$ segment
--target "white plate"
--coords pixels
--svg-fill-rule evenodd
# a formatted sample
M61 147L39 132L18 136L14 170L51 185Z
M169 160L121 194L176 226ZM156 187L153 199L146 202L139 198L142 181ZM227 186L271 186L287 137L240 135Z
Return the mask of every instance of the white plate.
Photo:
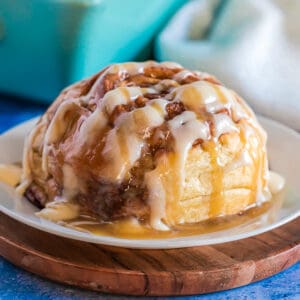
M278 123L265 118L260 117L259 120L268 133L268 149L271 168L281 174L286 178L288 189L288 195L284 200L282 207L278 211L275 219L271 220L268 213L236 227L211 233L184 237L161 239L153 239L135 240L104 236L98 236L68 228L62 226L39 218L34 213L39 210L25 199L21 199L15 196L14 190L4 185L1 185L0 194L0 211L21 222L38 229L68 238L94 243L133 248L146 248L150 249L159 248L175 248L222 243L240 239L256 235L267 231L284 224L294 219L300 215L300 182L298 177L300 168L300 135L294 131ZM26 134L35 123L37 119L33 119L10 130L0 137L0 163L8 163L21 161L24 138Z

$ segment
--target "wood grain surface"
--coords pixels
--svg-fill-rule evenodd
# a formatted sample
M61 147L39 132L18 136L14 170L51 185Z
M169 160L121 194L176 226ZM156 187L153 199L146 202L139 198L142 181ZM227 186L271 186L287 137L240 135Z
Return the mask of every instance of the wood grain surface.
M129 249L99 245L63 238L37 230L14 220L0 212L0 255L16 265L31 272L52 280L102 292L132 295L179 295L198 294L229 289L247 284L268 277L289 267L300 259L300 218L269 232L245 239L216 245L164 250L151 250Z

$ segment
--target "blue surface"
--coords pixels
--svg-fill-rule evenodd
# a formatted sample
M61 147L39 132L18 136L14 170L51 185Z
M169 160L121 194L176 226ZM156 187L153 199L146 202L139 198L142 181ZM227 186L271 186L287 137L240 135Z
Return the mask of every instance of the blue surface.
M0 299L96 299L124 299L124 297L106 295L82 290L48 281L20 269L14 266L0 257ZM244 287L222 292L199 296L189 297L178 297L175 299L214 299L218 300L233 299L241 299L245 300L260 299L300 299L300 262L287 270L270 278ZM19 123L42 113L46 107L42 105L22 102L7 96L0 95L0 133ZM128 297L128 299L137 299L134 297ZM146 298L150 300L155 298ZM159 298L163 300L168 298Z

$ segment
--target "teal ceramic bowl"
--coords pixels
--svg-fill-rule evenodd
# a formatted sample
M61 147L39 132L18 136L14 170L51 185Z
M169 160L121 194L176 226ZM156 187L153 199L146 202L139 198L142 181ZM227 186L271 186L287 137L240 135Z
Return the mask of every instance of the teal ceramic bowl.
M151 57L151 47L153 38L162 27L180 6L186 2L184 0L47 0L0 0L0 92L9 93L45 102L51 101L64 86L90 75L109 63L133 60L143 60Z

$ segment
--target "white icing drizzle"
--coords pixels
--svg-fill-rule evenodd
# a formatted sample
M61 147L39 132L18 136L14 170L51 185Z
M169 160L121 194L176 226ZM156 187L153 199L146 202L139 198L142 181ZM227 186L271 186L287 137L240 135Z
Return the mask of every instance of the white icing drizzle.
M91 147L105 134L104 146L102 150L103 159L105 163L100 175L114 181L121 182L128 177L129 172L141 156L142 150L146 145L146 140L151 129L166 123L174 139L175 168L179 178L178 187L179 192L177 196L181 196L185 181L184 167L189 151L196 140L201 139L205 141L213 139L216 144L220 136L226 133L243 131L246 141L251 138L254 145L250 147L247 141L245 148L235 160L224 168L224 173L240 167L251 164L258 159L252 148L264 147L257 152L261 156L257 181L257 201L268 199L268 187L264 186L260 174L267 174L267 164L264 160L266 135L257 122L251 109L239 99L235 93L222 86L201 80L180 86L177 83L189 76L197 74L202 78L206 74L182 70L169 79L163 80L150 88L128 87L120 87L106 93L98 103L95 111L88 116L82 116L82 123L76 138L75 147L79 149ZM159 230L169 230L165 223L166 217L166 206L174 195L169 195L165 186L167 173L165 169L158 164L163 162L157 161L155 169L145 174L144 183L149 193L150 221L152 227ZM64 190L62 198L49 204L40 214L54 220L61 220L73 217L78 214L77 207L70 209L73 204L68 202L78 193L80 186L80 180L70 165L66 164L62 166ZM43 142L42 167L43 172L47 172L47 159L50 147L64 134L68 124L64 117L67 112L78 107L76 103L83 97L62 102L46 130ZM159 66L173 69L183 68L179 65L171 62L158 63L151 61L144 63L129 63L112 65L101 74L85 99L92 99L99 88L99 82L108 74L119 74L127 73L131 75L142 73L146 67ZM114 127L110 129L109 117L117 106L130 103L139 97L150 93L155 94L167 89L169 93L167 99L148 100L145 106L120 113L114 121ZM22 182L27 187L31 180L30 169L32 165L32 160L30 148L46 123L46 118L32 132L27 140L24 153ZM173 102L181 102L186 110L172 119L166 122L166 105ZM271 175L269 189L276 192L283 183L275 176ZM207 118L203 111L210 115L214 125L212 133ZM57 214L58 209L64 211L64 216ZM237 123L242 119L246 119L246 124ZM232 117L222 112L225 108Z
M188 70L184 70L182 71L181 71L174 75L176 76L172 77L175 79L173 80L176 80L180 82L184 80L186 78L190 76L196 76L193 74L194 73Z
M155 90L150 88L128 87L120 87L106 93L100 105L101 105L101 109L105 108L107 114L111 114L116 107L117 106L123 104L127 104L131 101L135 100L138 96L141 96L147 93L153 93L157 92Z
M232 120L227 114L221 113L219 114L217 114L213 115L214 127L214 137L216 140L217 141L222 134L226 133L235 132L239 132L239 130Z
M222 86L218 86L220 91L224 96L227 100L231 107L234 107L234 109L232 109L232 117L235 122L237 122L242 119L248 119L249 121L249 116L253 117L254 116L251 110L246 107L248 106L244 105L243 106L237 101L236 97L237 97L234 92Z
M252 118L254 119L249 119L247 124L244 123L240 124L242 130L245 137L246 143L245 148L248 150L254 162L255 161L259 160L258 175L256 179L257 187L256 198L256 202L260 204L271 199L271 194L267 185L263 186L262 179L269 180L269 178L265 178L269 173L268 168L268 164L267 159L265 155L266 151L266 134L262 128L256 123L256 119ZM251 139L252 147L256 148L256 151L251 150L249 142ZM259 159L258 155L261 156Z
M153 86L156 92L160 92L166 90L168 87L170 91L177 87L178 86L179 86L178 82L171 79L164 79L166 80L162 80L157 84Z
M242 107L240 103L238 102L234 93L230 90L222 86L218 85L205 81L195 81L195 82L181 86L173 90L173 92L176 96L175 97L175 101L180 101L189 109L197 112L200 109L204 107L206 111L211 113L215 113L219 111L224 108L230 110L233 106L232 112L233 120L236 122L243 118L248 119L253 114L251 110L247 109L245 105ZM220 94L222 95L222 99L220 98Z
M29 134L25 140L24 145L23 155L22 162L22 170L21 181L20 185L17 186L16 191L18 194L23 195L25 191L28 187L30 184L32 179L31 177L32 155L32 153L31 148L34 147L36 138L40 133L42 129L45 125L45 117L44 115L38 124L37 124Z
M35 127L30 133L26 139L25 142L24 146L23 159L23 165L22 163L23 171L23 180L26 179L30 180L30 172L31 174L30 167L30 163L32 162L32 158L30 148L34 146L34 143L37 136L40 132L42 128L44 125L43 118L40 123L37 125Z
M56 221L54 222L69 220L74 219L78 217L80 213L80 209L79 205L70 202L64 201L56 201L58 200L51 202L47 203L45 208L40 211L36 213L37 216L52 221Z
M109 67L107 71L108 74L112 74L125 72L131 75L137 74L143 72L144 68L149 67L152 65L156 65L157 64L153 61L147 61L149 62L142 63L136 62L132 62L117 64L115 64Z
M99 225L99 221L92 221L84 220L82 221L75 221L68 224L68 226L72 226L77 227L75 226L90 225Z
M42 170L46 173L48 170L48 158L49 148L53 143L57 142L60 137L64 134L68 126L69 122L64 118L66 113L73 109L77 107L77 106L74 101L67 100L67 101L62 103L57 110L49 125L45 134L43 145L42 162Z
M55 222L59 221L70 220L78 217L80 213L80 206L72 202L73 197L75 196L79 190L79 180L71 166L67 164L62 165L63 177L63 195L60 197L55 197L54 201L50 202L46 204L45 208L36 214L38 216Z
M118 181L122 181L134 164L141 156L141 151L145 143L144 136L150 128L160 126L164 121L164 117L166 113L165 108L168 102L166 100L159 99L150 101L145 107L136 109L126 114L121 115L115 122L115 127L108 132L104 148L102 152L104 157L109 161L109 168L103 171L105 176L111 179L114 179ZM124 151L128 155L122 155ZM122 138L120 143L120 137Z
M145 68L148 68L153 66L169 68L170 69L180 69L184 68L179 64L174 62L165 61L165 62L158 63L154 61L148 61L144 62L130 62L118 64L115 64L109 67L105 73L108 74L122 73L124 72L129 74L132 75L138 74L143 72Z
M181 194L184 186L185 179L184 166L188 152L191 148L195 140L199 139L208 140L210 137L209 125L205 122L198 120L196 114L190 111L186 111L167 122L168 126L175 140L175 152L177 156L177 167L178 169L177 174L179 175L180 181L177 187L179 191L179 198ZM161 176L167 176L156 170L150 172L145 175L145 183L149 192L149 204L151 209L150 216L150 222L152 227L159 230L166 230L167 228L165 224L162 220L166 215L165 208L166 202L170 195L166 195Z
M232 171L236 169L244 166L251 165L253 162L253 160L249 154L249 152L247 149L243 149L237 159L234 160L224 168L224 173L227 173Z
M180 64L170 61L166 61L162 62L158 64L156 63L158 65L171 69L179 69L183 68Z
M80 128L77 140L79 142L74 146L79 148L79 151L82 147L86 146L90 146L93 143L95 142L95 135L101 133L103 129L107 126L108 121L104 112L101 110L97 108L89 117L85 119Z
M184 111L183 113L177 116L168 122L168 126L175 139L176 143L176 152L181 153L185 156L187 152L193 143L196 139L200 138L204 140L208 140L210 136L210 131L207 122L204 122L197 119L197 115L191 111Z
M119 64L114 64L108 67L99 77L91 89L88 94L88 97L93 97L96 93L97 88L98 90L99 82L108 74L118 74L127 73L130 75L135 75L143 72L145 68L153 66L157 66L159 65L157 62L153 61L148 61L146 62L138 62L140 63L134 62L130 62Z
M173 92L175 95L174 101L178 102L182 102L189 110L197 112L201 107L205 107L206 105L214 103L218 100L218 96L212 84L204 81L197 81L192 83L181 86L173 90Z
M268 186L272 194L276 194L283 190L283 189L285 185L285 180L282 176L275 172L271 171L269 173L270 178L269 176Z
M107 92L100 103L96 109L85 121L82 125L79 132L78 142L78 147L82 147L85 143L88 146L95 141L95 135L98 135L106 126L108 122L107 114L111 114L118 105L125 104L135 100L139 96L141 96L147 93L155 93L155 90L150 88L128 87L119 87L114 90Z
M142 139L136 135L131 133L124 135L124 128L126 128L126 120L123 126L117 127L109 131L104 148L102 151L103 156L109 165L106 169L102 170L101 175L112 180L122 181L127 173L140 156L143 145L144 144ZM119 139L123 139L121 143Z
M148 202L150 209L150 223L151 227L157 230L162 230L162 231L171 229L162 221L166 216L166 197L165 190L160 173L157 169L153 169L155 170L146 173L144 179L145 185L149 191Z
M77 193L80 189L79 182L79 180L73 169L70 165L66 164L65 163L62 167L63 175L63 199L68 200L66 201L72 200L72 199Z
M67 164L62 165L63 177L63 192L62 196L56 197L53 201L46 204L45 208L44 208L36 214L37 216L54 222L63 221L74 219L78 217L80 213L80 206L72 201L73 198L77 193L80 189L79 180L71 166Z

